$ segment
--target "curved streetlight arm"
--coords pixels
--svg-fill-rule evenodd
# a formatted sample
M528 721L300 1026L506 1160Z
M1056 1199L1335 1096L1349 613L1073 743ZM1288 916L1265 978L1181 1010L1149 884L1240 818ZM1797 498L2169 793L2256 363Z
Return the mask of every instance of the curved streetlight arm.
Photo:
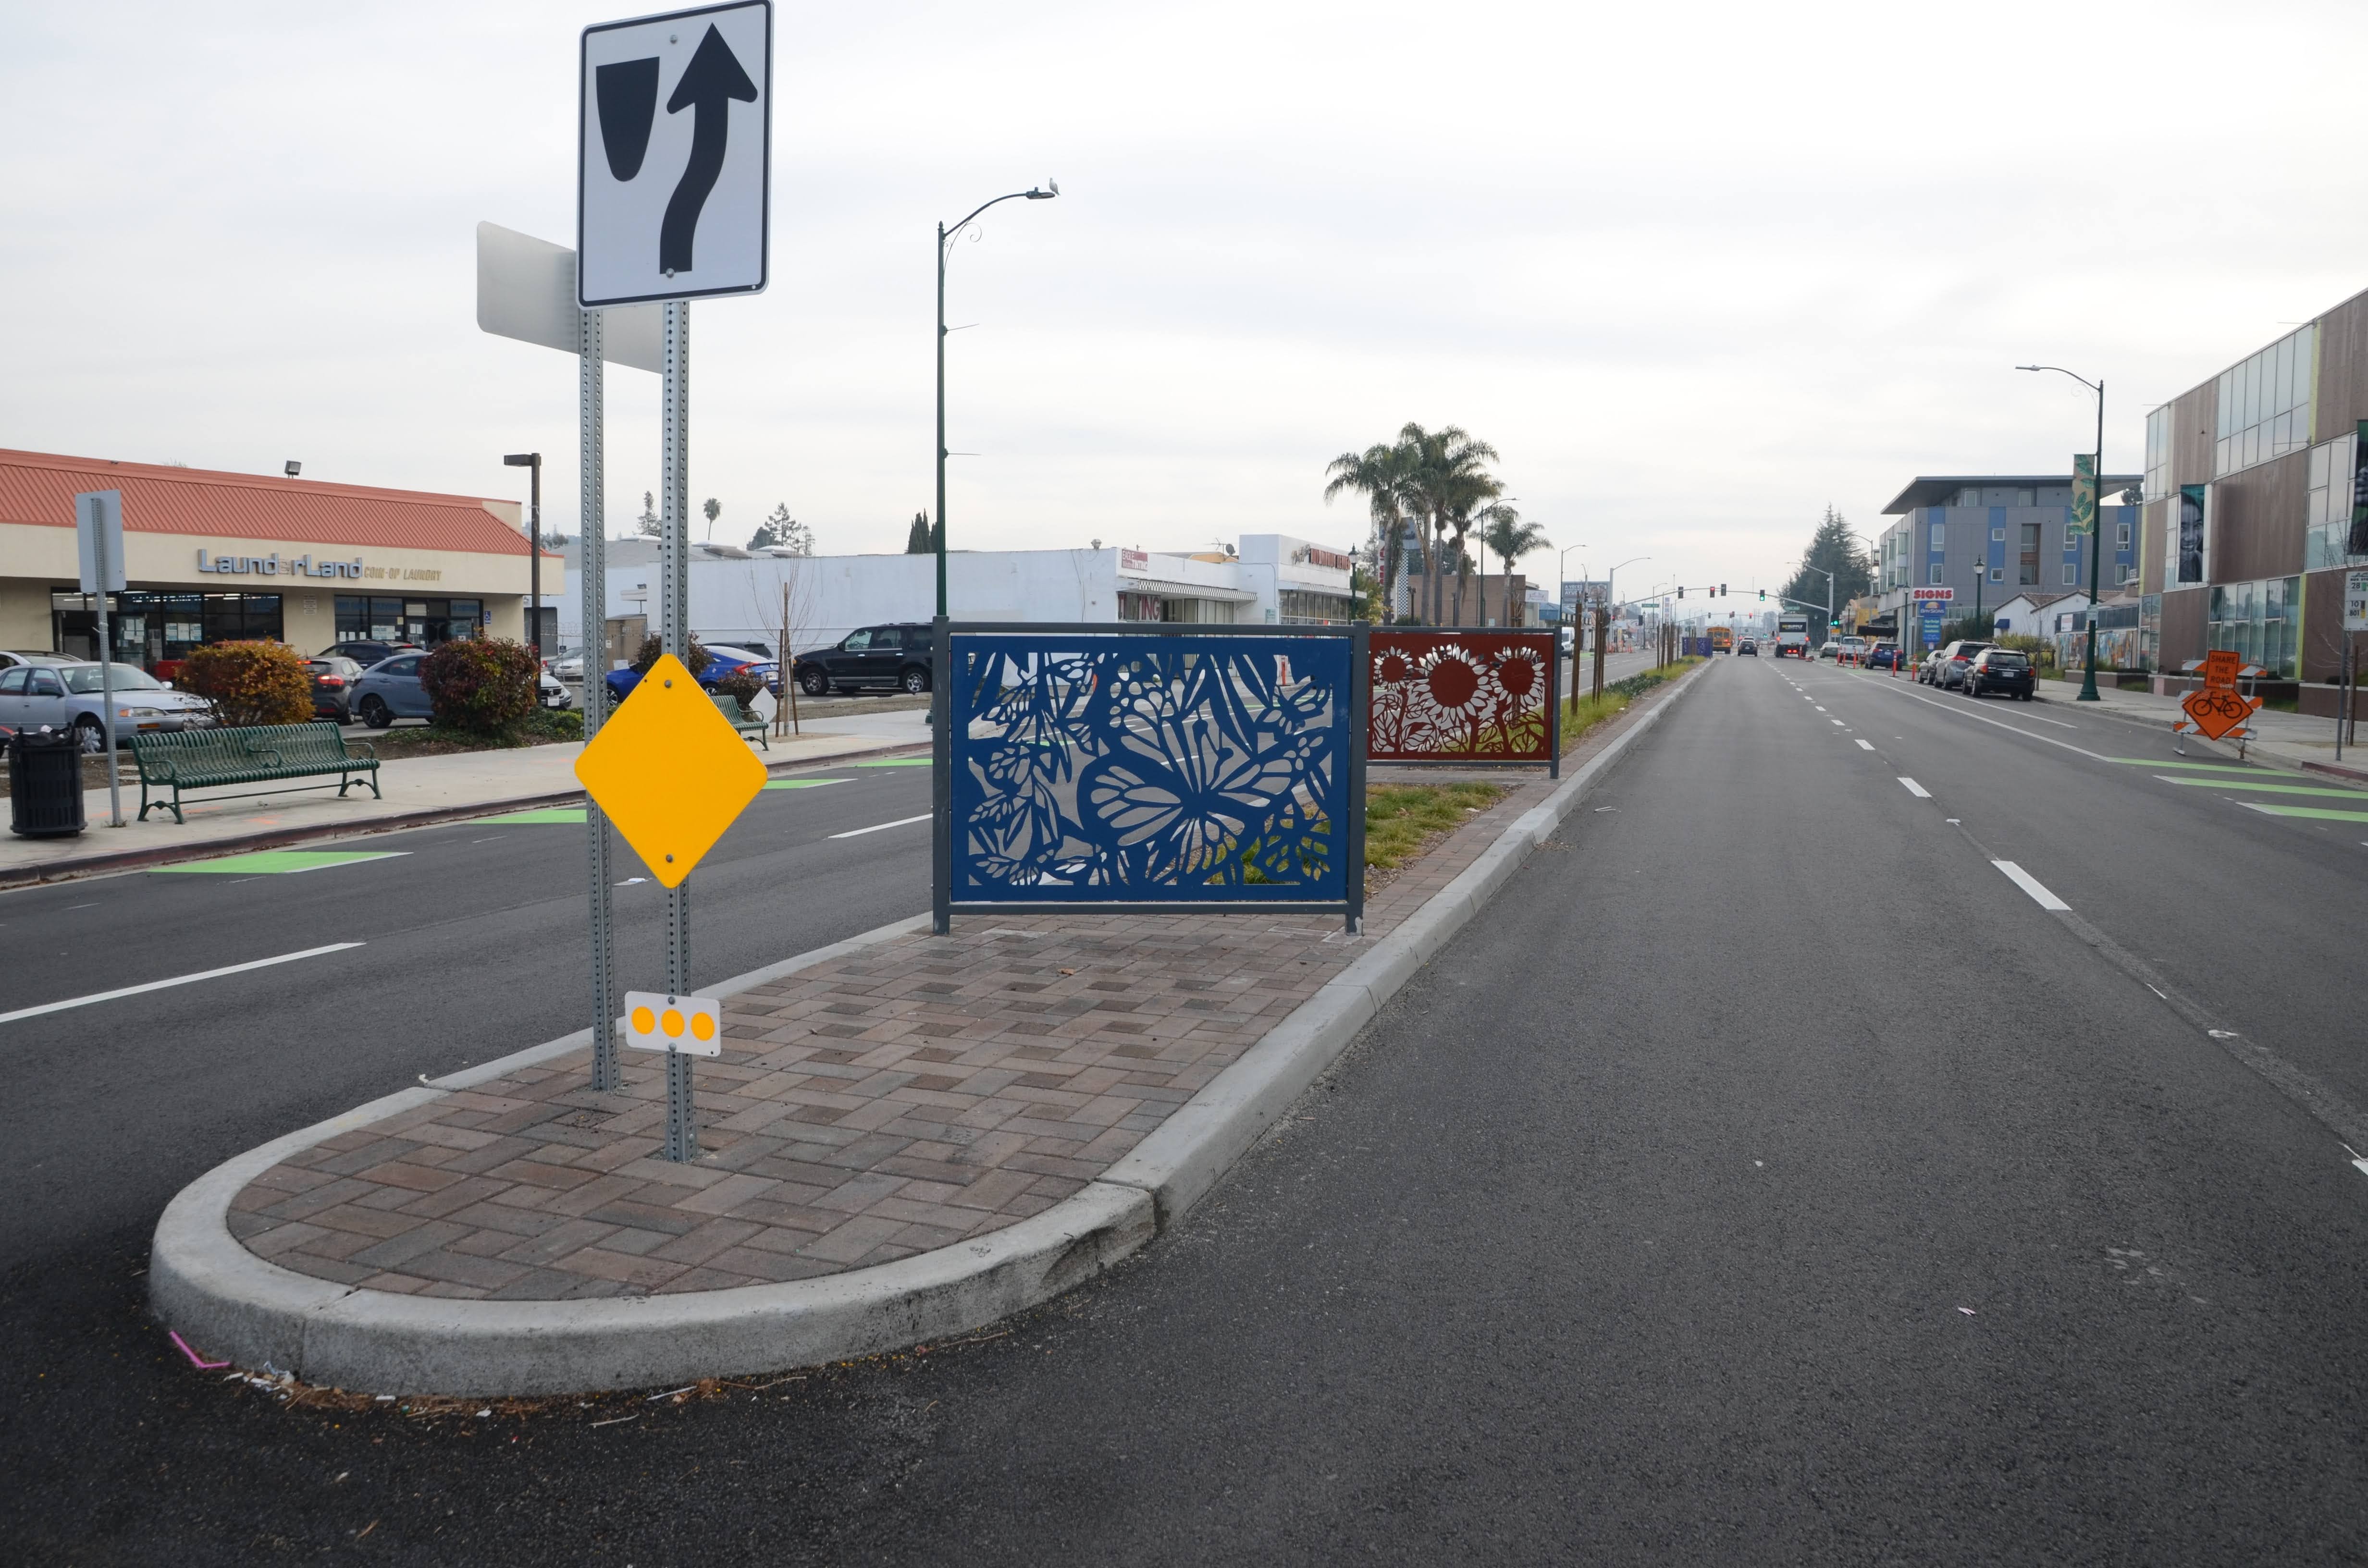
M2102 382L2093 382L2063 367L2038 365L2022 365L2015 367L2020 371L2052 371L2064 374L2102 396Z
M1009 193L983 203L957 223L940 229L940 251L942 256L946 245L982 213L992 206L1012 199L1049 199L1058 196L1057 184L1053 182L1051 189L1030 187L1026 191Z

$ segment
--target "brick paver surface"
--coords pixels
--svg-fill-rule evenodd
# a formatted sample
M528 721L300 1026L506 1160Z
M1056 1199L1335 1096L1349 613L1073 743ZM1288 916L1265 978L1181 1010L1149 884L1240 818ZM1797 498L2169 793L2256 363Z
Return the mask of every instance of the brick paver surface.
M1399 874L1369 901L1365 937L1346 940L1336 917L1215 915L959 916L950 937L905 937L727 999L723 1055L696 1064L702 1158L688 1165L658 1159L665 1118L662 1059L628 1050L621 1092L588 1090L588 1048L317 1144L265 1172L233 1200L229 1227L253 1253L303 1274L378 1290L451 1297L550 1300L705 1290L813 1277L893 1260L1006 1226L1050 1207L1092 1180L1381 936L1448 882L1551 787L1534 775L1500 775L1512 792ZM1605 725L1566 767L1609 738Z

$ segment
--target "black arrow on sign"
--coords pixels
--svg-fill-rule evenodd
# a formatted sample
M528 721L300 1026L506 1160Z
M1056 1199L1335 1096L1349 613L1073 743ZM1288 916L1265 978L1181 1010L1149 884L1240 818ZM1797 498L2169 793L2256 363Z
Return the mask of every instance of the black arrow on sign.
M728 139L730 101L756 102L757 90L718 30L712 23L665 107L671 115L691 106L695 110L692 145L685 169L665 211L659 239L659 269L668 277L693 269L693 241L702 208L723 169Z

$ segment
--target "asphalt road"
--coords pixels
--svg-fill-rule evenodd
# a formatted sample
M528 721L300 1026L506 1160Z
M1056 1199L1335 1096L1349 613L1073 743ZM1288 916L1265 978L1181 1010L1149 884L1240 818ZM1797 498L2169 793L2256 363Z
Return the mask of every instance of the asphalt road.
M391 857L289 873L247 875L184 868L0 892L0 1013L347 942L347 949L1 1024L0 1171L15 1201L0 1208L0 1268L39 1267L52 1249L137 1243L178 1187L232 1154L405 1085L568 1033L587 1023L586 830L581 824L475 822L308 845L303 849ZM691 879L693 978L717 981L928 909L928 832L920 823L843 840L831 835L928 812L926 767L848 767L803 775L841 783L761 792ZM617 959L627 987L664 974L664 892L645 880L613 889ZM644 870L620 840L610 862L619 882Z
M189 1371L138 1312L137 1250L9 1274L5 1319L14 1342L0 1538L44 1560L199 1564L324 1555L410 1562L2356 1562L2368 1548L2366 1176L2318 1119L2236 1054L2264 1050L2333 1100L2354 1093L2361 1030L2329 1030L2348 994L2310 933L2356 921L2365 854L2340 820L2261 818L2229 788L2163 785L2168 737L2048 705L1966 704L1820 667L1726 661L1713 669L1182 1229L1107 1278L970 1342L677 1404L619 1396L520 1415L312 1414ZM2112 959L1993 864L2009 858L2123 955ZM2222 1042L2150 991L2148 974L2224 1022Z

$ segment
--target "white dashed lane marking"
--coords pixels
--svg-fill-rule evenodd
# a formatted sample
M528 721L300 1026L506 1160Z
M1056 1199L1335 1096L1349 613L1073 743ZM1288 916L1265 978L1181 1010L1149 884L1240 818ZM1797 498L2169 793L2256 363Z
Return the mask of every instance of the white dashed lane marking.
M2004 860L1993 860L1993 864L2012 881L2044 910L2066 911L2071 907L2014 862Z
M1914 778L1902 776L1897 780L1914 796L1919 799L1931 799L1930 792Z

